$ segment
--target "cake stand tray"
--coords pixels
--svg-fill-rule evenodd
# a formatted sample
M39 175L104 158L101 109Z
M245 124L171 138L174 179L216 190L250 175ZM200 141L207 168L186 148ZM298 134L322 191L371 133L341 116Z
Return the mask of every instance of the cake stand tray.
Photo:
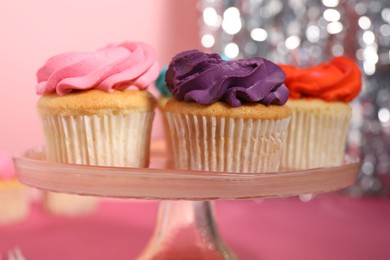
M287 170L274 173L231 173L196 171L174 169L166 167L167 163L165 152L158 143L152 142L150 168L107 167L52 163L47 161L44 149L38 146L26 152L24 156L14 158L17 174L20 181L29 186L57 192L96 196L127 198L154 199L161 200L159 207L154 233L146 247L137 259L142 260L181 260L186 259L209 260L236 260L237 256L229 248L220 236L215 222L213 200L220 199L245 199L283 197L311 193L317 193L338 190L353 184L357 176L359 165L356 159L346 158L344 163L340 166L303 170Z
M18 177L21 182L29 186L51 191L83 195L125 198L154 199L161 200L193 200L240 199L283 197L305 194L318 193L338 190L353 184L357 177L359 164L357 159L346 158L344 164L339 166L304 170L287 170L276 173L266 173L244 174L184 170L165 168L166 160L164 152L159 145L153 145L151 152L151 164L149 168L108 167L53 163L45 160L45 153L43 147L37 147L28 151L22 156L14 159Z

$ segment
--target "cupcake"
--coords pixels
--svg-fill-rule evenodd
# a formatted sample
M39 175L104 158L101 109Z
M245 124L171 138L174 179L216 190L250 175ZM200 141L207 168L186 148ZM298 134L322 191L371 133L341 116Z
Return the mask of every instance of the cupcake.
M156 104L156 100L146 89L158 77L159 69L155 52L149 45L139 42L124 42L120 44L111 45L92 52L74 52L58 55L51 58L37 72L38 83L36 87L37 93L42 96L39 100L37 106L42 121L46 143L47 159L54 162L103 166L140 167L148 167L149 161L151 128ZM63 204L63 200L59 199L59 204ZM66 203L70 205L75 203Z
M336 57L329 61L316 66L302 69L287 65L280 65L286 74L286 79L285 83L290 91L290 97L286 105L292 110L292 118L289 126L286 144L282 157L282 167L288 168L303 169L321 167L336 166L343 163L348 130L351 118L352 109L348 103L354 99L359 93L361 88L361 74L359 68L353 60L345 57Z
M166 151L167 165L169 168L172 163L172 146L169 131L168 123L166 117L165 110L165 106L168 101L172 98L172 95L168 89L166 84L165 77L168 68L166 65L161 71L156 81L155 80L155 85L160 95L157 102L157 105L161 113L161 116L162 120L166 146Z
M290 109L284 106L289 94L288 90L284 85L285 75L279 66L265 59L255 58L225 61L217 54L208 54L195 50L189 50L176 55L170 63L166 76L167 87L174 96L166 103L165 110L171 136L175 164L175 168L184 169L226 172L252 173L259 172L275 172L279 170L280 158L291 113Z
M27 218L29 211L29 188L19 182L16 177L12 160L11 156L5 152L0 151L0 225L13 224L24 220Z
M38 110L42 120L46 141L48 160L57 162L105 166L118 166L147 167L149 162L149 149L151 128L156 100L146 89L158 76L159 69L154 51L149 45L138 42L126 42L116 45L111 45L93 52L75 52L59 55L49 59L43 67L37 73L38 82L37 93L43 96L38 100Z

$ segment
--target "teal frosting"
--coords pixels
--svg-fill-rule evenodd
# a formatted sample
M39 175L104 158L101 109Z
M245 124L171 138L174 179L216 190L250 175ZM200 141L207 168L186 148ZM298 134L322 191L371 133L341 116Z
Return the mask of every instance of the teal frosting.
M158 90L162 96L171 97L172 97L172 95L170 91L168 90L167 85L165 79L165 75L168 69L168 66L165 66L160 73L158 77L155 82L155 85Z

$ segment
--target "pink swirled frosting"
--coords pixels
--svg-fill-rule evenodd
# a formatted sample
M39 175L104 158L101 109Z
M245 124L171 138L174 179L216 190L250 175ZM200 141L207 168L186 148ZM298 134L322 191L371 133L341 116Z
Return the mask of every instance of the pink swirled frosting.
M51 58L38 70L37 75L38 83L36 87L37 94L44 95L54 93L63 96L75 90L83 90L96 89L111 92L115 90L122 90L134 87L141 90L146 88L158 77L159 71L159 67L154 49L150 46L141 42L125 42L115 45L110 45L104 48L91 52L72 52L58 55Z

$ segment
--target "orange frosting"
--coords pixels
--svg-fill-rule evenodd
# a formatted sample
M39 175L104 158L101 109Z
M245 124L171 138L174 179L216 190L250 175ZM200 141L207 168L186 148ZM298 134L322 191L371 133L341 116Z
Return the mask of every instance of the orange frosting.
M290 98L294 99L303 98L316 98L328 101L332 101L349 102L355 98L359 93L361 89L361 73L359 68L354 61L346 57L334 57L331 61L315 66L307 68L298 68L288 65L281 64L280 66L284 71L286 75L285 85L287 86L290 91Z

